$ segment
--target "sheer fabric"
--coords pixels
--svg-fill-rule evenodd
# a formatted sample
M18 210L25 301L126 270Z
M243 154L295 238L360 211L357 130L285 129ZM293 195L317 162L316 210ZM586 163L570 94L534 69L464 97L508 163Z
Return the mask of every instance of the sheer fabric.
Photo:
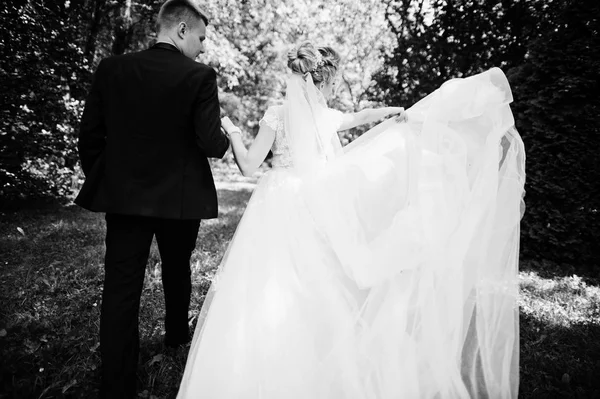
M409 110L409 123L383 122L343 149L335 148L333 117L325 122L326 108L312 114L317 126L310 129L312 147L289 145L287 149L305 151L311 161L298 166L294 154L290 153L291 165L275 168L264 176L255 191L225 255L200 313L178 398L347 398L368 399L423 398L517 398L518 385L518 317L516 301L519 234L524 182L524 148L509 107L512 97L506 78L498 68L475 76L449 81ZM289 134L283 111L283 129L276 134Z

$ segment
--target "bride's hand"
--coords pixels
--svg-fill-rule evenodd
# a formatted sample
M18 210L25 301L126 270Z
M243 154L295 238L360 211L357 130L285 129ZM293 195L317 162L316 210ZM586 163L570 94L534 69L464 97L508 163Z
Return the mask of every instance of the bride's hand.
M399 110L394 119L397 123L407 122L407 116L406 112L403 107L399 107L398 110Z

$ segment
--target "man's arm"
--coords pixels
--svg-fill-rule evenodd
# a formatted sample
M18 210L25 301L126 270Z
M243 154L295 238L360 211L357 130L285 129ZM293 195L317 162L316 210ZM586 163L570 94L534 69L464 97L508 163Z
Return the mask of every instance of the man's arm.
M220 110L216 77L216 73L211 67L208 72L204 77L194 106L194 126L197 144L207 157L222 158L228 149L230 144L229 140L225 134L221 131Z
M94 164L105 149L106 143L106 129L102 106L102 98L100 89L102 82L104 67L104 60L100 62L95 74L90 92L86 101L85 106L80 125L78 140L78 150L82 168L85 175L88 176Z

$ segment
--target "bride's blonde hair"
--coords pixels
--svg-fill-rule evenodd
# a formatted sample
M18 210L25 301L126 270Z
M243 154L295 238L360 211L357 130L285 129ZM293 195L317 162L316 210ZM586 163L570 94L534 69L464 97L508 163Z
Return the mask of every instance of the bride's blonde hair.
M327 83L331 83L337 74L340 62L340 56L333 48L326 46L315 47L310 41L305 41L291 49L288 53L288 67L295 73L304 75L310 72L313 82L317 84L322 82Z

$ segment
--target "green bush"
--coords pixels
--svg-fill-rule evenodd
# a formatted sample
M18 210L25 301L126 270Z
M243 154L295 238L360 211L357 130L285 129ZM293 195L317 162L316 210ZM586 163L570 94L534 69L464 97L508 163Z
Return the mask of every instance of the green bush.
M0 12L3 17L3 29L12 34L3 36L0 42L1 53L0 64L0 101L2 112L0 132L0 194L3 203L32 197L61 196L70 194L73 175L77 169L76 138L75 127L82 111L82 102L90 76L87 64L79 47L75 45L77 21L77 14L55 3L32 1L20 6L10 2L0 5Z
M515 100L513 107L517 126L524 139L527 155L526 212L522 225L522 242L523 256L530 259L549 259L558 264L566 264L600 277L600 255L596 241L600 234L600 150L600 102L598 94L600 90L600 3L591 0L567 2L554 14L556 28L530 43L526 62L510 71L509 79L513 88Z

